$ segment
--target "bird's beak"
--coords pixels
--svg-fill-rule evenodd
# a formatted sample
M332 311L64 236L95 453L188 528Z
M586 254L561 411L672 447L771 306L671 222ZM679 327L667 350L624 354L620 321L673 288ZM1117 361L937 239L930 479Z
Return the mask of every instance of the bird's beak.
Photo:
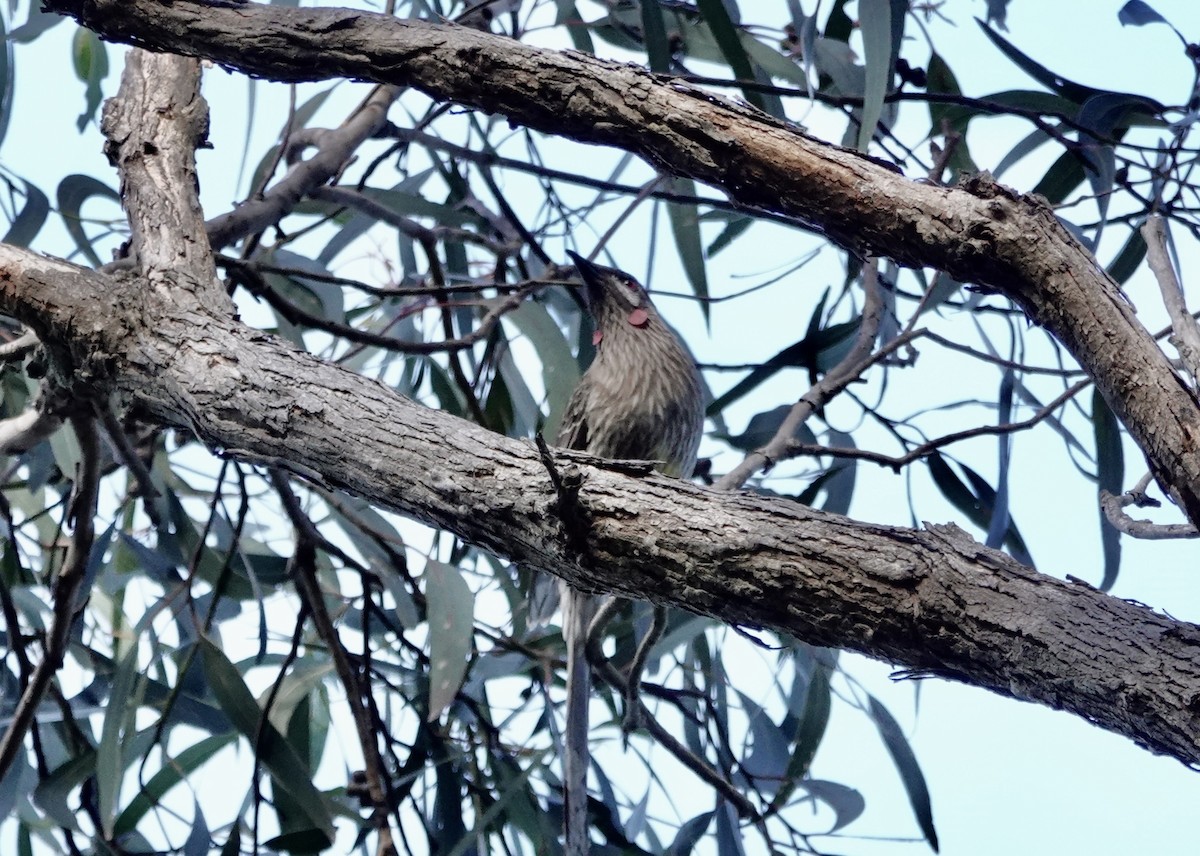
M597 289L601 288L604 268L589 261L574 251L567 250L567 254L572 260L584 283L591 288Z

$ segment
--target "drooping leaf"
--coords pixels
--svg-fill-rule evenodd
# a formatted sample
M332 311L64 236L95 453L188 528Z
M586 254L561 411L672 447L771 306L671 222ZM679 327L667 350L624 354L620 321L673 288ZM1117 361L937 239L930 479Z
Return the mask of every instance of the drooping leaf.
M364 195L402 216L410 216L417 204L421 188L433 173L433 169L426 169L405 178L393 186L390 190L369 192ZM322 249L316 260L322 266L331 264L337 256L370 228L380 222L378 216L366 210L354 210L338 232Z
M735 79L753 82L755 75L750 60L742 44L739 34L722 0L697 0L698 7ZM744 88L743 95L749 103L769 113L769 111L762 94L756 90Z
M15 71L13 51L13 42L5 31L6 25L4 19L0 16L0 38L4 39L3 47L0 51L0 143L4 140L6 136L13 107L15 76Z
M779 352L754 369L731 389L711 402L706 411L711 415L721 411L730 404L744 396L783 369L789 367L803 367L814 373L824 364L835 363L838 350L848 342L852 342L861 322L860 317L851 321L832 324L812 331L802 339Z
M118 816L113 828L114 834L120 836L134 830L145 814L158 805L169 792L212 758L215 754L235 741L237 736L234 732L207 736L185 749L161 767L139 790L137 794Z
M318 839L323 837L325 848L333 842L331 814L322 796L316 789L306 765L287 741L269 721L263 722L263 713L238 671L222 651L206 638L201 638L198 644L202 655L204 670L210 686L222 709L255 750L263 766L270 771L275 785L284 788L297 806L305 812Z
M677 251L692 290L696 296L707 325L710 319L710 306L707 300L709 292L705 259L700 229L700 220L697 206L693 204L667 203L667 210ZM685 196L696 196L695 182L689 178L671 177L664 183L670 192Z
M27 181L22 180L25 190L26 202L12 222L8 231L2 239L4 243L16 246L29 247L47 220L49 209L49 202L45 194L38 188Z
M712 822L715 812L709 811L696 816L681 824L674 839L665 852L665 856L690 856L696 845L704 836Z
M744 693L735 689L748 722L750 747L740 760L740 768L750 778L761 793L773 794L784 781L790 755L784 733L760 705Z
M866 800L858 790L832 781L809 779L799 783L799 788L808 793L808 795L826 805L834 812L835 818L833 826L828 830L831 835L858 819L866 809Z
M1061 203L1085 180L1086 175L1079 157L1074 152L1065 152L1058 157L1035 187L1033 192L1045 197L1051 204Z
M789 405L780 405L770 410L755 414L750 420L742 434L721 436L720 438L735 448L749 452L762 447L773 438L793 408ZM810 428L802 422L797 428L794 436L806 443L815 444L817 439Z
M135 729L134 716L137 711L137 701L134 694L134 686L139 673L137 649L133 648L118 664L109 703L106 709L101 737L98 747L96 766L96 778L100 816L106 835L112 837L118 808L125 769L124 753L127 749L130 733Z
M717 237L708 246L705 254L710 260L734 242L736 238L745 233L754 222L753 218L745 215L735 215L728 219L725 227Z
M823 510L843 515L848 513L853 496L857 472L857 460L851 457L841 458L835 456L830 469L831 477L825 484L826 498L822 506ZM835 448L856 449L852 435L832 429L828 433L828 445Z
M75 34L72 47L72 57L76 76L86 84L85 97L85 108L77 120L77 128L81 133L93 118L103 97L101 83L108 73L107 47L100 37L90 30L80 27Z
M573 45L576 50L594 55L595 51L588 29L581 16L574 0L556 0L557 10L555 22L556 26L565 26L572 39Z
M1002 543L1010 525L1009 507L1008 499L1009 495L1008 481L1011 450L1011 435L1005 431L997 435L998 451L998 468L997 487L995 500L985 542L989 547L998 548ZM997 421L999 425L1010 424L1012 414L1014 377L1012 369L1007 369L1003 375L998 398Z
M1142 0L1129 0L1118 12L1118 20L1124 26L1142 26L1153 23L1161 23L1170 25L1167 19Z
M1092 420L1097 452L1097 487L1118 497L1124 490L1124 464L1121 428L1117 418L1098 391L1094 389L1092 404ZM1100 587L1102 591L1109 591L1115 583L1119 572L1121 559L1121 532L1110 523L1102 508L1098 504L1104 563L1104 572Z
M982 21L977 21L985 36L1011 60L1020 68L1044 86L1074 103L1081 105L1089 99L1107 91L1078 83L1061 76L1026 55ZM1162 112L1164 108L1160 103L1142 96L1129 96L1141 99L1151 113L1157 114Z
M920 829L933 850L938 852L938 839L933 820L930 796L923 773L908 741L898 724L887 709L873 696L869 696L867 712L874 723L899 774Z
M31 43L42 34L63 21L68 20L66 16L42 10L40 3L29 3L28 12L25 22L13 29L8 36L9 40L19 44Z
M866 152L873 137L883 109L884 99L890 86L894 69L892 6L891 0L859 0L859 20L864 48L865 86L857 146L860 151Z
M430 689L429 708L426 719L432 722L453 702L465 675L472 646L474 627L474 596L459 570L453 566L431 560L426 567L426 594L430 641Z
M536 351L542 368L542 380L545 388L548 407L545 432L548 437L557 436L561 415L580 377L579 367L561 330L542 303L534 301L524 301L517 309L506 316L506 320L511 323L525 336Z
M641 13L643 37L645 41L648 63L651 71L662 74L670 73L671 53L663 18L663 10L657 2L645 2L639 4Z
M1138 228L1132 228L1128 238L1115 258L1109 264L1106 269L1107 273L1119 284L1125 284L1141 264L1145 257L1147 250L1145 240Z
M94 197L104 198L119 203L120 197L116 191L91 176L79 174L66 176L59 184L57 190L57 207L68 232L74 240L77 248L93 265L99 267L102 263L84 229L81 210L84 203Z
M976 526L985 531L990 525L995 504L995 490L971 468L959 463L960 467L970 483L970 487L959 478L940 453L934 452L926 460L935 483L946 499ZM1003 543L1015 559L1033 568L1034 564L1014 521L1010 518Z

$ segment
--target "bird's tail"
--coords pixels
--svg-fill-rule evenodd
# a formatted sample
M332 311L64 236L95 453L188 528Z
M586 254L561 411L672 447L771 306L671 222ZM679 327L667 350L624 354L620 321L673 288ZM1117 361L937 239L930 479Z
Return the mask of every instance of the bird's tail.
M596 598L563 584L562 600L564 633L567 649L567 697L563 768L565 799L564 824L564 848L566 856L587 856L589 840L587 816L587 778L590 756L588 739L589 723L588 711L591 691L590 670L586 652L588 632L596 610Z

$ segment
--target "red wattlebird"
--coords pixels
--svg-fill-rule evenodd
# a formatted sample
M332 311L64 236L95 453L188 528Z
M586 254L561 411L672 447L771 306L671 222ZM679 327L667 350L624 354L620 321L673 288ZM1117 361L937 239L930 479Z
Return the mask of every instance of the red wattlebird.
M572 252L571 257L585 285L589 309L594 320L596 355L567 404L558 438L559 445L603 458L657 461L660 472L682 478L692 475L704 421L704 399L700 378L689 352L656 311L643 287L633 277L617 269L597 265ZM589 842L587 816L588 728L590 677L585 647L598 599L563 584L563 627L568 650L567 699L564 769L565 807L565 850L568 856L585 856Z

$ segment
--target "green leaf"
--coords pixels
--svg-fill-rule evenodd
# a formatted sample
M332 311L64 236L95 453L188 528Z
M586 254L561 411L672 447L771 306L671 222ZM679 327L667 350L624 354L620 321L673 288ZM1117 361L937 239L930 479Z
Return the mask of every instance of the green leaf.
M104 198L119 203L121 198L116 191L91 176L79 174L72 174L64 178L57 187L57 207L68 232L74 240L77 247L93 266L100 267L102 263L83 227L83 220L81 210L84 203L94 197Z
M1048 89L1081 106L1089 98L1106 93L1118 94L1077 83L1059 75L1027 56L992 28L977 18L977 22L989 40L1020 68ZM1135 95L1127 95L1128 98L1138 100L1149 114L1160 115L1165 109L1161 103L1147 97Z
M418 199L421 188L432 174L434 169L429 168L409 176L396 184L390 190L364 191L364 195L403 217L412 213ZM340 230L322 249L316 260L320 265L328 265L343 251L368 230L380 222L378 216L363 210L354 210L348 216Z
M746 81L755 81L755 74L749 58L740 38L738 29L734 25L722 0L696 0L699 10L730 69L735 79ZM760 92L751 89L743 89L743 94L747 101L765 112L770 112Z
M828 362L839 348L852 341L861 323L861 318L848 322L844 322L813 330L801 340L787 347L754 369L731 389L711 402L707 410L708 415L716 414L760 385L785 367L802 367L816 372L821 361Z
M640 7L643 33L650 70L657 73L666 74L670 71L671 54L662 10L658 2L640 2Z
M13 43L5 31L5 21L0 17L0 36L4 41L3 47L0 53L0 142L6 137L13 106L15 71L13 52Z
M957 96L962 94L962 90L951 68L937 52L933 52L927 65L926 73L927 77L926 91L930 93L953 95ZM943 133L943 123L949 124L952 130L961 132L966 130L967 120L978 113L973 110L963 110L956 105L944 104L931 101L928 106L933 136Z
M85 97L85 108L77 120L77 128L81 133L93 118L103 98L100 82L107 76L109 69L106 45L93 31L80 27L76 32L73 40L72 51L73 64L77 77L86 84Z
M96 778L100 816L106 836L112 838L125 768L124 756L127 740L133 731L138 702L134 687L138 674L137 647L135 646L120 660L116 670L108 704L106 708L101 738L98 745L96 765Z
M542 378L549 410L545 425L544 433L549 437L557 437L562 413L580 377L579 368L563 333L542 303L535 301L525 301L517 309L506 316L506 321L512 323L523 336L533 345L542 367Z
M1033 193L1043 196L1052 204L1060 203L1084 181L1086 176L1079 157L1073 152L1064 152L1054 162L1034 189Z
M938 851L938 840L933 821L929 791L919 764L908 742L898 724L887 709L872 696L868 696L869 702L868 714L875 724L899 774L920 829L934 851Z
M807 775L826 731L832 708L832 693L830 681L833 666L814 657L812 670L808 680L795 738L795 747L788 768L788 781L797 782Z
M970 483L971 488L959 478L939 452L934 452L926 460L935 483L945 498L977 527L986 532L991 522L995 505L995 490L972 469L960 463L960 467ZM1014 559L1033 568L1034 563L1014 521L1011 516L1004 540L1005 545Z
M495 821L515 808L525 809L525 821L522 825L526 831L544 835L549 831L544 828L531 828L531 823L536 822L535 818L529 817L528 809L537 807L537 800L527 784L533 772L542 770L542 762L550 751L549 746L529 758L527 766L522 770L518 767L514 770L515 762L500 763L496 765L500 787L498 797L476 820L473 832L462 837L447 856L461 856L476 845L488 829L499 831Z
M285 789L296 805L302 809L324 840L323 848L333 843L332 818L323 797L314 786L306 764L279 732L269 721L263 721L263 712L248 689L237 669L221 650L205 637L198 641L202 656L205 674L216 699L237 729L250 743L264 767L271 773L276 786Z
M1118 19L1122 26L1143 26L1155 23L1161 23L1166 25L1176 32L1186 45L1186 41L1176 28L1164 17L1143 0L1130 0L1118 11Z
M706 255L710 260L727 247L738 237L742 234L755 222L753 218L743 215L737 215L729 219L725 227L717 237L708 247L706 251Z
M859 17L864 49L865 87L857 147L862 153L867 151L882 113L884 101L891 81L894 67L892 7L892 0L859 0Z
M826 484L826 498L822 506L823 510L844 515L848 513L856 481L857 467L857 459L835 457L830 468L832 475ZM850 434L830 429L828 437L828 444L836 448L856 449L853 438Z
M733 447L748 452L753 451L767 444L775 435L793 408L789 405L779 405L773 409L755 414L750 420L742 433L737 435L726 435L720 438ZM814 444L818 441L812 431L805 423L801 423L796 430L794 436L806 443Z
M426 592L430 642L430 694L427 721L434 721L454 700L465 675L471 650L474 630L474 596L459 570L453 566L431 560L426 565Z
M690 819L679 827L675 837L670 846L665 850L665 856L690 856L695 847L704 836L712 822L715 811L708 811Z
M132 831L147 812L161 803L166 794L196 771L219 751L233 743L238 736L234 731L224 734L205 737L162 765L158 771L141 788L138 793L118 817L113 828L114 835L120 836Z
M576 50L591 54L596 52L587 26L583 21L574 0L556 0L557 10L555 25L560 26L565 25Z
M1092 419L1097 452L1097 474L1098 488L1118 496L1123 492L1124 474L1124 464L1121 426L1114 413L1097 390L1093 390ZM1100 586L1101 591L1109 591L1115 583L1119 572L1121 557L1121 532L1110 523L1102 507L1099 507L1101 536L1104 558L1104 574Z
M1140 266L1145 257L1147 250L1145 241L1139 229L1132 227L1128 238L1120 251L1106 269L1108 274L1119 284L1124 284Z
M809 779L799 783L799 787L805 791L812 797L829 807L835 814L834 823L827 834L833 834L859 818L865 810L866 804L864 797L858 790L836 782L813 779Z
M677 250L693 292L697 297L707 325L710 321L710 306L707 300L709 294L704 253L700 230L700 219L697 205L667 202L667 209ZM664 182L665 189L677 195L696 196L695 183L690 178L672 177Z
M49 203L45 194L37 187L22 179L25 190L26 202L12 222L8 231L2 239L4 243L28 248L47 220L49 209Z
M43 33L60 23L67 20L66 16L41 10L41 3L30 3L27 17L24 23L12 30L8 37L11 41L21 44L32 42Z

